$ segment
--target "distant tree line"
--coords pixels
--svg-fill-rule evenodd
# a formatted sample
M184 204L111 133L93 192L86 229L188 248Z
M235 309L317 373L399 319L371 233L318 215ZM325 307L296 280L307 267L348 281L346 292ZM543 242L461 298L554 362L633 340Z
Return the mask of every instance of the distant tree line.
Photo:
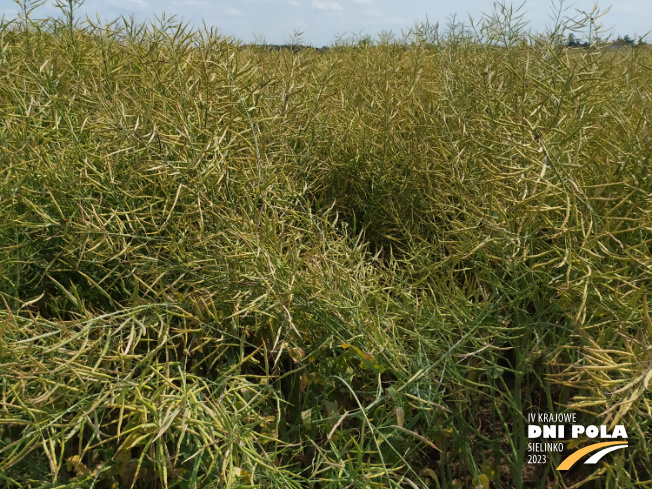
M613 42L605 42L599 38L595 38L592 43L578 38L572 34L570 34L565 44L566 47L575 48L589 48L591 44L595 44L609 47L641 47L649 45L645 42L639 39L638 43L629 36L619 37ZM246 44L243 46L256 47L276 51L280 51L289 50L295 52L303 50L314 50L322 52L344 46L328 46L316 47L308 45L298 44L268 44ZM364 48L373 46L375 42L369 37L365 37L349 45L349 47L353 47Z
M289 50L294 52L298 52L302 50L308 50L325 51L332 48L327 46L319 47L315 47L307 45L297 44L245 44L244 47L255 47L262 48L274 51L280 51Z
M648 45L644 42L639 40L638 45L628 34L623 37L618 37L617 40L611 43L612 46L621 47L634 47ZM591 46L587 40L583 42L572 34L570 34L566 43L566 47L580 47L587 48ZM598 37L595 42L600 43L601 41Z

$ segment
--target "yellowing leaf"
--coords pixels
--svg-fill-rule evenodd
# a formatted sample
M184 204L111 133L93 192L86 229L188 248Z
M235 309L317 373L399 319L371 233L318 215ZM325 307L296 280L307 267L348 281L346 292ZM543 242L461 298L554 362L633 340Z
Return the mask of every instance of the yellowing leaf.
M301 416L302 421L305 428L309 429L311 425L311 419L312 409L307 409L309 410L302 411Z
M305 356L305 352L302 348L298 347L294 347L296 348L289 348L288 351L290 356L295 363L297 363L302 360Z
M234 467L232 473L237 477L242 478L242 482L246 483L244 484L249 484L251 479L251 474L247 471L238 467Z
M67 464L66 464L69 471L73 471L77 475L87 475L91 473L90 469L83 463L78 455L74 455L66 459Z
M402 428L404 424L405 416L405 412L403 408L400 407L395 409L397 421L397 425Z
M429 477L435 481L438 481L438 477L436 473L430 468L426 468L421 471L420 476L423 477ZM453 482L454 488L458 486L455 486L455 482Z
M473 481L473 485L475 489L490 489L490 482L489 477L485 474L481 474L474 478Z

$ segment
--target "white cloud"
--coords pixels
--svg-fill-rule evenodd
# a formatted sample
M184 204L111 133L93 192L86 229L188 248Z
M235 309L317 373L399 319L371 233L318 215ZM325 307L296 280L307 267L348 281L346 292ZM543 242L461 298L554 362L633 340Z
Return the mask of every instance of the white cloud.
M147 10L151 9L151 5L147 1L141 0L130 0L129 2L119 1L116 6L121 7L125 7L131 10Z
M242 14L239 10L231 8L224 10L224 14L230 16L241 16Z
M312 0L312 8L322 11L341 11L342 7L339 3L335 2L325 2L318 0Z
M640 15L644 14L644 9L636 5L618 4L610 11L616 14L621 14Z
M288 5L295 7L299 7L300 6L300 2L297 0L289 0L288 3Z
M364 10L360 13L363 15L369 17L382 17L383 15L382 13L376 10L375 10L367 9L369 10Z
M373 0L353 0L354 5L355 4L362 5L373 5Z
M141 0L134 0L134 2L133 3L137 5L139 8L143 9L147 9L151 8L150 4L148 2Z
M182 0L184 1L177 2L173 2L173 6L188 7L193 8L204 7L208 7L210 6L209 2L200 0Z

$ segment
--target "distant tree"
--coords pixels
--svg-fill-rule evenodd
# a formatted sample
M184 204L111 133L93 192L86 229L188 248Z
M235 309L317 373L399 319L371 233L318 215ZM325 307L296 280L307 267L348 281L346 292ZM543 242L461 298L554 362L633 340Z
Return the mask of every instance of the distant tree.
M358 47L363 48L367 48L373 46L374 42L372 37L369 35L365 35L363 36L362 36L357 39L357 43Z
M571 33L568 38L567 44L567 47L575 47L580 46L580 43L578 39Z

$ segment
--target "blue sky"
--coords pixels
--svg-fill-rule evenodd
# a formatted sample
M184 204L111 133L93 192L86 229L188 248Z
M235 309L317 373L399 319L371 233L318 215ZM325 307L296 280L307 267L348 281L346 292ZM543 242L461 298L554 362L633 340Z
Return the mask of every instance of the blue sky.
M217 0L87 0L79 10L81 15L99 15L103 19L113 19L122 14L126 16L133 15L139 20L153 19L164 11L169 16L174 14L186 21L201 25L202 21L217 28L223 34L235 37L245 42L263 41L276 44L286 43L295 31L303 31L302 42L316 46L328 45L339 36L347 38L360 33L374 35L383 30L398 34L410 28L417 21L439 22L442 26L454 14L458 20L467 20L470 14L476 20L484 13L491 13L494 0L457 0L453 2L432 0ZM610 29L613 36L641 36L652 30L652 2L648 0L614 0L610 11L600 22ZM527 0L522 10L532 29L541 32L550 24L549 15L554 4L548 0ZM566 15L576 15L576 10L592 11L595 0L565 1ZM57 15L56 0L49 0L46 4L35 11L34 18ZM0 0L0 10L9 18L15 18L18 12L17 4L11 0ZM599 8L606 9L610 3L602 2ZM512 5L519 6L522 1L516 1Z

